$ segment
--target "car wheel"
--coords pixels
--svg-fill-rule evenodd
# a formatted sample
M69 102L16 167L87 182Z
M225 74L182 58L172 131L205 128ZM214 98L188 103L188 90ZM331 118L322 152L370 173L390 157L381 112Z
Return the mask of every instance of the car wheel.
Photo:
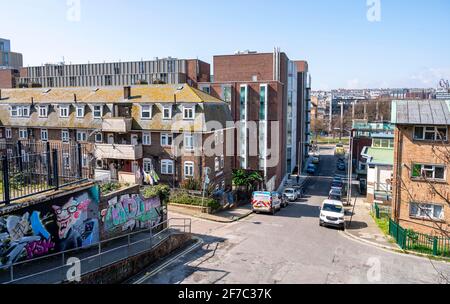
M323 227L323 223L321 222L319 222L319 226L322 227Z
M274 208L272 208L272 210L271 214L274 215L276 214L276 209Z

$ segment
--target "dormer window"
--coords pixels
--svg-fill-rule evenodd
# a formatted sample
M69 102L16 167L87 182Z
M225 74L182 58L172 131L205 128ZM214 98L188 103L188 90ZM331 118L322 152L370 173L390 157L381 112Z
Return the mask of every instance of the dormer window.
M12 106L11 105L10 110L11 117L29 117L30 115L30 106Z
M144 119L151 119L152 115L152 106L150 105L141 105L141 118Z
M63 118L68 118L70 114L70 106L68 105L64 105L59 107L60 113L60 117Z
M195 107L193 106L184 106L183 111L183 118L186 120L194 120L195 114Z
M44 118L48 117L48 106L44 105L42 105L38 107L38 109L39 117Z
M103 116L103 106L101 105L95 105L93 108L93 117L96 119L101 119Z
M168 119L172 119L172 108L171 104L170 106L165 105L164 107L163 105L163 119L170 120Z
M85 107L84 105L80 106L80 105L76 107L76 117L79 118L84 118L85 114Z

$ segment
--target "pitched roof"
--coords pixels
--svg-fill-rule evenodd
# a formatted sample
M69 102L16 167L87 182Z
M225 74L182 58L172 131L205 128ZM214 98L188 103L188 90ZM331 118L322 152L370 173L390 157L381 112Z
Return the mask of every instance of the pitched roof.
M2 89L0 104L31 104L32 99L34 103L74 103L76 95L77 102L82 103L93 103L97 102L104 103L114 103L127 102L124 98L124 87L98 87L86 88L78 87L76 88L55 88L47 89L43 88L21 89ZM223 101L191 87L186 84L176 84L174 85L143 85L131 87L131 97L130 101L134 103L174 103L175 101L179 103L222 103Z
M392 124L418 125L450 125L450 100L396 100L392 102Z

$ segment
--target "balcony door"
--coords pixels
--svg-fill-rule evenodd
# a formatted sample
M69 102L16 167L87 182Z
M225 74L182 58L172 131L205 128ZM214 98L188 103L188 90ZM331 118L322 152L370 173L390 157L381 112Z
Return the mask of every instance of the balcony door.
M138 145L138 135L134 134L132 135L131 136L131 145L135 146Z
M108 134L107 141L108 139L108 144L112 144L110 145L114 144L114 135L112 134Z

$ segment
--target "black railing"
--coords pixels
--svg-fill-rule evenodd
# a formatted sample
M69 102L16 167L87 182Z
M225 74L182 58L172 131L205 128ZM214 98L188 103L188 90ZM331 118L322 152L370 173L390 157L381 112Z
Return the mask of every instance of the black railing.
M53 147L48 143L33 149L25 149L20 142L18 143L14 153L7 153L1 156L0 169L1 173L0 204L7 204L34 195L57 189L66 186L79 183L90 178L90 168L89 155L85 148L80 144L69 144L59 146L59 149Z

